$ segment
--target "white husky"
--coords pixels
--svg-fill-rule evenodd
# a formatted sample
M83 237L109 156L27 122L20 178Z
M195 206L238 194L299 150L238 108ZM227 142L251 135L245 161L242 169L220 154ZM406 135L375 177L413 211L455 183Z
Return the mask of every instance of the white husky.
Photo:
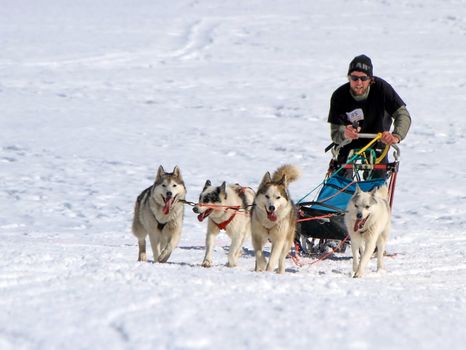
M290 197L288 189L288 184L299 177L299 171L295 166L289 165L283 165L276 170L272 177L268 171L264 176L258 189L254 202L251 219L252 233L252 241L256 257L255 271L274 271L278 262L278 273L285 273L285 259L292 246L295 237L296 223L297 216L295 207ZM263 248L268 240L272 243L271 253L268 264L263 253Z
M212 267L212 253L215 242L215 238L219 234L220 230L224 230L231 240L228 256L228 262L227 266L232 267L236 266L238 259L241 254L242 246L246 237L250 235L250 214L249 210L254 198L254 191L250 188L241 186L237 184L227 186L224 181L221 186L212 186L210 180L207 180L201 193L199 199L199 204L194 207L193 211L198 214L199 221L203 221L208 216L208 224L206 236L206 251L202 266L207 267ZM243 209L239 213L237 209Z
M348 204L345 216L345 223L349 234L351 238L351 245L353 257L353 270L355 278L362 277L365 272L366 268L371 257L377 246L377 271L384 269L383 256L391 225L391 220L390 207L388 199L388 191L387 186L376 188L369 192L364 192L356 185L356 190Z
M166 173L161 165L158 170L154 184L143 191L137 198L135 205L132 229L133 233L137 238L139 247L138 261L146 261L146 236L149 235L154 258L154 262L166 262L177 245L180 238L184 214L184 209L183 200L185 199L186 189L179 169L176 165L172 173Z

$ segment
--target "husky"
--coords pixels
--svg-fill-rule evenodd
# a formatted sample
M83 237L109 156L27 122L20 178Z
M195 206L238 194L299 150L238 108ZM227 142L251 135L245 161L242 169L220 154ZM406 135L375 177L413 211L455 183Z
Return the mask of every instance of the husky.
M357 186L354 194L348 204L344 220L348 232L351 238L351 244L353 259L353 278L359 278L363 276L369 261L377 246L377 271L384 269L383 256L391 225L391 212L388 197L388 190L386 184L369 192L364 192Z
M201 193L199 199L199 204L193 207L194 213L199 214L197 219L201 222L208 217L208 223L206 237L206 250L204 259L202 263L203 267L212 267L212 253L216 237L222 229L224 230L231 240L228 256L227 267L235 267L241 254L242 248L245 238L249 236L251 231L250 222L250 208L253 202L255 194L251 188L243 187L238 184L228 185L224 182L219 186L212 186L211 181L207 180ZM241 212L237 211L242 208Z
M278 262L278 273L285 273L285 259L292 246L295 236L297 214L295 206L290 197L288 189L288 184L296 180L300 174L299 170L295 166L286 164L280 167L271 176L269 172L265 174L259 186L255 198L251 216L252 237L252 241L256 257L255 271L274 271ZM263 253L263 247L268 240L272 242L271 253L268 263Z
M175 167L172 173L165 172L164 168L160 166L157 172L154 184L146 189L138 196L135 204L132 231L137 238L139 247L138 261L147 261L146 250L146 236L149 235L151 245L153 253L154 262L167 262L172 252L178 244L181 234L182 225L184 216L184 206L183 201L185 200L186 188L178 166Z

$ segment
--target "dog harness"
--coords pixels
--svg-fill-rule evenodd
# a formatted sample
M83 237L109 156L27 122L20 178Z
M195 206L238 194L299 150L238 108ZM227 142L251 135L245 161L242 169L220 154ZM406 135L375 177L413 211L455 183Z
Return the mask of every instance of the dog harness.
M219 229L222 230L226 230L226 228L231 222L234 218L236 215L236 210L227 220L220 223L215 223L215 220L214 222Z

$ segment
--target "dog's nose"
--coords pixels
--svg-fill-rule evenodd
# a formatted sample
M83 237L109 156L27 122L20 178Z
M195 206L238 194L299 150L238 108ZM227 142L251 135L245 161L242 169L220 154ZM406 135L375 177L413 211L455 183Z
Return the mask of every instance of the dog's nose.
M172 192L171 191L167 191L166 193L166 197L169 198L173 197L172 196Z
M357 213L356 217L358 218L356 219L362 219L363 217L362 213Z
M196 207L192 207L194 208L192 209L194 213L198 214L199 212L199 211L198 207L194 206Z
M276 208L272 205L270 206L269 206L268 210L269 208L269 212L274 212Z

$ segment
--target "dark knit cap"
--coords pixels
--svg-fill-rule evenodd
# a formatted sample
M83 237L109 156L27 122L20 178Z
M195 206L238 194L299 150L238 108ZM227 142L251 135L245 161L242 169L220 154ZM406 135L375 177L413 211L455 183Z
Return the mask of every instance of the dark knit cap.
M362 72L367 74L368 76L372 77L373 75L373 68L371 60L368 56L364 55L359 55L354 58L349 65L348 74L348 76L351 72L356 71Z

